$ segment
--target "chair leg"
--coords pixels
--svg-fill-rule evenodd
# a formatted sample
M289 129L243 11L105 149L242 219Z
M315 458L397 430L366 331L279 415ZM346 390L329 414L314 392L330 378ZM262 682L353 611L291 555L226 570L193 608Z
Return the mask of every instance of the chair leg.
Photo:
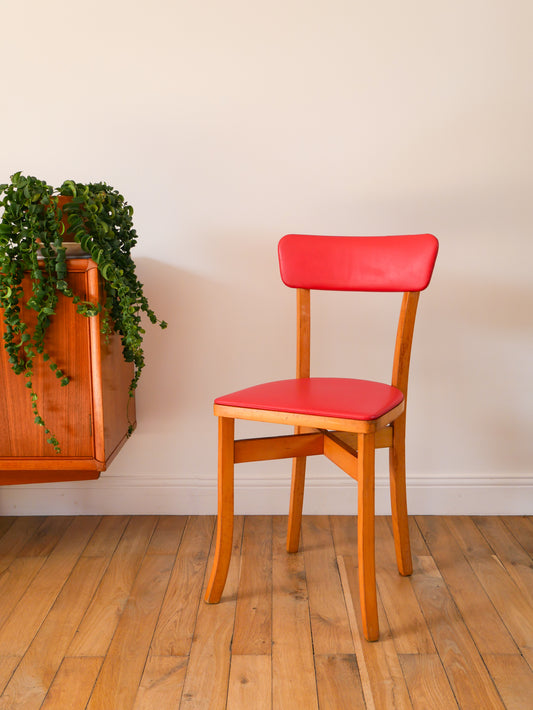
M376 641L379 637L375 565L375 434L359 435L358 450L358 556L360 597L363 631L365 638L369 641Z
M217 537L214 561L205 597L205 601L209 603L216 603L220 600L226 581L231 555L233 539L234 497L234 419L219 416L218 461L218 502Z
M299 547L304 491L305 481L306 461L305 457L293 458L291 493L288 524L287 541L286 546L287 552L297 552Z
M407 507L406 486L405 445L405 413L393 423L393 443L389 452L390 487L393 531L398 569L401 575L408 576L413 572L410 544Z

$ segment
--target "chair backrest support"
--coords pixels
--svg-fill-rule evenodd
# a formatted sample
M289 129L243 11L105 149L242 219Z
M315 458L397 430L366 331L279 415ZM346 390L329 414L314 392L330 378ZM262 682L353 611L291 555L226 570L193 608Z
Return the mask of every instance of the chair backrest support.
M297 353L296 378L310 377L310 289L298 289L297 290Z
M406 401L407 394L410 360L415 321L420 292L404 292L400 313L397 330L395 349L393 360L393 368L391 384L401 390Z

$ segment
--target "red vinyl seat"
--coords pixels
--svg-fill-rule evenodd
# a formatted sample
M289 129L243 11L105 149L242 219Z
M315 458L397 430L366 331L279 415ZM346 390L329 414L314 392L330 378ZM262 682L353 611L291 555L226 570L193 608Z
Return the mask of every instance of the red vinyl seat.
M297 355L296 378L260 384L216 398L213 410L219 422L218 509L215 557L205 597L208 603L218 603L224 590L232 549L234 505L234 463L292 457L293 461L287 544L287 552L297 552L299 544L307 456L323 454L357 481L358 575L363 634L368 641L379 638L375 568L374 519L375 448L389 448L389 459L392 519L397 563L400 574L409 575L412 571L406 496L405 439L407 388L413 331L420 292L429 286L438 250L438 241L433 235L424 234L378 237L346 237L291 234L280 239L278 250L281 277L284 284L297 290ZM363 379L310 377L310 294L312 290L403 292L394 349L391 384ZM235 440L235 419L251 420L294 426L294 433L284 436Z
M403 402L403 393L397 388L383 383L366 380L341 378L300 378L271 382L254 386L215 399L215 405L239 407L272 411L281 411L309 416L362 420L366 421L377 419Z

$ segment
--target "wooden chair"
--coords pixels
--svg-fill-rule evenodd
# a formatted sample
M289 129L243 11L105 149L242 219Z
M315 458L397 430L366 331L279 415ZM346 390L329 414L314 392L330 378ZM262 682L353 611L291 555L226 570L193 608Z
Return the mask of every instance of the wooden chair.
M255 386L215 399L214 412L219 418L218 508L216 552L205 600L213 604L220 600L227 576L232 546L234 505L234 463L293 457L292 482L287 541L287 551L298 551L302 511L306 456L323 454L358 482L358 550L359 582L363 628L367 641L379 638L375 570L374 517L375 448L389 448L391 504L396 556L400 575L410 575L412 571L406 498L405 461L405 429L407 386L412 339L419 294L429 284L438 250L438 240L430 234L378 237L335 237L291 234L282 238L278 248L281 276L284 284L297 290L297 378ZM310 378L310 289L349 291L404 292L397 332L391 385L360 379ZM288 424L295 427L294 435L234 440L234 419Z

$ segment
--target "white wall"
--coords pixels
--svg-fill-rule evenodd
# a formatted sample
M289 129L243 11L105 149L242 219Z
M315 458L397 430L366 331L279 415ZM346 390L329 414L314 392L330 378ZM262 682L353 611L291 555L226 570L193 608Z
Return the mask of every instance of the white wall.
M532 65L533 4L528 0L373 1L349 0L225 0L173 1L97 0L87 3L30 0L1 7L0 182L19 169L58 185L66 178L106 181L120 189L134 208L140 240L135 253L139 275L157 312L171 324L165 333L149 328L146 339L148 365L138 392L138 430L110 468L97 482L3 488L0 497L0 513L135 512L203 513L216 511L216 422L211 407L213 396L262 380L293 375L293 293L280 284L275 247L283 233L376 234L431 231L440 238L441 248L433 283L421 301L413 355L408 448L410 512L533 513L533 332ZM388 331L399 305L379 296L376 306L353 297L318 294L314 334L315 372L385 378L389 377L392 334ZM239 466L237 508L244 512L286 512L289 462ZM311 462L306 512L353 512L356 501L352 483L326 462ZM378 510L386 513L386 459L379 457ZM365 350L373 337L378 355Z

